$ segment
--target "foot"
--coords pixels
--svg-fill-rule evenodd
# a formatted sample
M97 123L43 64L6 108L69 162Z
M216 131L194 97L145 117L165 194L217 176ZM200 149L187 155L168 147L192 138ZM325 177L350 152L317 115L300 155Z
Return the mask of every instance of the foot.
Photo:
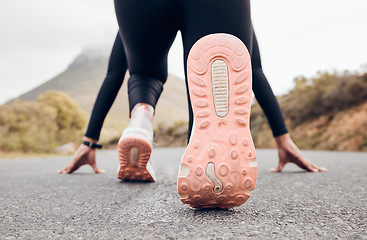
M74 155L74 156L72 160L68 166L63 169L58 171L58 173L63 174L69 174L75 171L84 165L90 165L96 173L104 173L104 171L99 169L96 164L96 150L89 147L83 144L81 144ZM98 142L89 138L85 138L84 140L92 142Z
M130 124L123 132L118 144L118 150L120 163L120 167L118 175L119 179L125 180L144 181L155 182L155 175L149 161L152 150L153 138L152 118L153 114L153 107L147 104L140 103L135 106L132 112Z
M249 127L249 119L251 103L251 75L250 56L244 44L237 38L228 34L212 34L202 38L191 48L187 63L189 93L193 109L194 119L193 132L182 159L180 172L178 178L178 191L183 203L195 208L222 208L226 209L242 205L250 196L255 186L257 173L256 155Z
M279 164L277 168L270 171L275 172L281 172L285 165L289 163L293 163L305 170L311 172L323 172L327 171L327 169L322 167L319 167L314 164L302 155L299 149L295 144L290 137L289 133L281 135L275 138L276 140L278 150L279 160Z

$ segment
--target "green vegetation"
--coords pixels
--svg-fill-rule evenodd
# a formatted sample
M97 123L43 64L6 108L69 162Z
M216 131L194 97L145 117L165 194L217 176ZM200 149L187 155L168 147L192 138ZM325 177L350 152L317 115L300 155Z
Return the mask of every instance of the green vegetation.
M56 90L64 92L69 95L74 102L86 112L86 118L89 119L97 95L106 75L108 59L108 52L101 52L98 50L86 50L74 59L72 64L64 71L48 81L19 97L23 101L35 101L39 95L50 90ZM186 92L185 81L169 74L168 78L156 109L154 120L155 128L160 123L167 124L171 124L177 121L188 121ZM123 129L128 125L129 119L129 109L127 91L127 81L130 74L127 73L123 84L116 99L105 120L101 134L101 142L107 142L114 138L118 138Z
M367 73L362 74L345 72L342 74L324 72L315 77L310 79L303 77L298 77L294 79L295 87L287 94L278 98L280 104L286 120L287 125L290 129L292 134L301 148L308 149L320 149L339 150L340 142L352 139L365 139L357 129L350 131L358 125L350 126L351 130L347 129L348 125L347 119L342 120L342 116L337 115L344 111L348 111L347 115L351 115L358 111L363 112L363 109L357 109L358 106L364 106L363 104L367 102ZM251 117L251 130L257 147L275 147L274 142L271 138L271 133L266 118L259 105L255 103L252 108ZM359 114L358 120L353 120L353 124L358 124L363 127L367 124L367 119L360 119L363 115ZM360 145L354 150L365 150L366 141L358 140L358 143L348 143ZM344 132L340 129L342 136L337 136L336 131L330 129L336 129L346 127ZM351 111L349 109L356 109Z
M92 57L85 53L75 60L66 71L17 99L0 107L0 155L18 153L51 153L58 146L71 142L79 145L84 132L86 120L89 116L96 96L106 72L107 57L99 56ZM356 150L367 151L367 73L363 74L345 72L341 74L324 72L313 78L298 77L294 80L295 86L289 93L278 98L286 120L287 125L296 143L304 149L345 150ZM184 81L173 76L169 76L163 93L157 107L154 119L155 137L154 141L161 147L185 146L187 141L187 122L188 118L186 94ZM122 131L128 125L128 105L126 84L124 84L115 102L106 119L101 136L101 140L105 147L116 145ZM259 105L255 102L251 111L251 131L257 148L275 148L275 143L266 118ZM49 91L51 89L57 89L63 92Z
M310 79L299 77L295 79L295 87L290 93L282 97L280 101L283 110L286 117L291 119L294 124L298 124L325 114L333 114L337 112L360 104L366 102L367 98L367 73L362 75L355 74L351 74L347 72L341 75L335 73L333 74L327 73L320 73L317 77Z
M173 125L168 126L161 123L154 129L155 133L154 137L154 141L158 146L159 147L176 147L185 146L187 145L188 123L185 121L178 121L171 124Z
M7 152L43 152L45 153L52 152L56 147L69 142L79 143L82 136L84 127L86 122L85 118L85 114L65 93L56 91L48 91L38 97L36 101L31 101L23 102L17 99L7 104L0 106L0 133L2 137L0 139L0 151Z
M80 54L67 69L48 81L19 97L22 102L36 101L38 96L50 90L57 90L66 93L80 107L84 110L86 119L89 119L97 95L106 74L108 59L108 55L103 52L96 50L87 50ZM171 75L169 75L162 94L156 109L153 125L157 130L161 126L173 126L176 122L188 120L188 110L186 95L186 89L184 80ZM118 141L124 128L128 125L129 119L129 111L127 91L127 81L129 74L127 73L123 84L116 99L105 120L101 134L100 140L104 145L104 149ZM159 146L167 146L167 144L161 142L163 136L162 135ZM0 153L5 150L0 146ZM80 144L80 139L78 139L76 146ZM182 146L186 145L182 142Z

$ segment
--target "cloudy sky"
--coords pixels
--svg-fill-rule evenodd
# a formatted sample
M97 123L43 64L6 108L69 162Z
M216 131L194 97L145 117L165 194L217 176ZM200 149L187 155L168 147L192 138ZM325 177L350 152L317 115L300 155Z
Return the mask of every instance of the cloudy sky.
M259 43L263 61L263 68L276 94L286 93L293 85L293 78L299 75L310 77L320 70L359 70L362 64L367 64L367 0L277 0L252 0L252 17ZM97 0L0 0L0 83L0 104L27 91L48 80L65 69L75 56L88 47L105 47L109 49L113 42L118 29L113 6L113 1ZM182 48L179 34L169 55L169 73L183 78Z

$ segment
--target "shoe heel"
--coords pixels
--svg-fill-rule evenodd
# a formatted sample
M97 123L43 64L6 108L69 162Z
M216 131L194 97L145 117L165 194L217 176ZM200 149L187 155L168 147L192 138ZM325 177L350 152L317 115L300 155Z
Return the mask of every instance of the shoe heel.
M152 147L150 143L142 139L131 137L127 137L121 139L118 143L118 152L120 163L120 168L118 174L118 178L124 180L140 181L144 181L155 182L154 174L147 169L147 165L152 151Z

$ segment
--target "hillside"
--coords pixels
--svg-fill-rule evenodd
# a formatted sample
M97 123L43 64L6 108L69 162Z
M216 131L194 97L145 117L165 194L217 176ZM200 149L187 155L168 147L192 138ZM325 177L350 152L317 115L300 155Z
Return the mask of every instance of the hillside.
M90 50L84 52L75 58L66 70L47 82L32 90L18 97L23 101L35 100L39 94L43 93L48 90L56 90L65 92L86 112L88 120L96 97L99 89L104 79L106 73L108 60L108 54L94 50ZM154 122L155 127L162 126L168 127L172 125L176 122L188 121L186 93L186 88L183 80L171 75L170 74L164 87L164 91L159 101L156 111ZM107 117L101 136L101 141L108 141L119 136L128 122L128 110L127 83L128 73L123 85L116 100Z
M326 114L291 128L291 135L293 139L301 149L349 151L367 151L367 103L363 104L337 113L333 116ZM254 135L255 146L262 148L275 148L276 146L271 131L266 122L264 122L261 129L257 129L252 132ZM288 125L291 125L288 118Z
M300 76L294 80L295 86L289 93L278 97L288 127L295 142L302 149L308 149L354 151L367 151L367 73L329 73L325 72L308 79ZM95 98L105 76L108 60L108 56L100 51L86 51L79 55L69 66L66 70L54 78L20 97L22 101L35 100L41 94L48 90L56 90L66 92L86 113L86 118L89 119ZM184 81L173 76L169 76L162 96L158 104L154 122L156 132L155 140L161 147L176 146L184 146L186 141L188 119L186 93ZM101 136L101 142L115 143L128 122L127 86L125 77L125 82L113 107L107 117ZM275 148L275 143L265 117L256 101L251 109L251 131L257 148Z
M333 150L346 151L367 151L367 73L362 74L346 72L342 74L325 72L327 73L319 73L316 77L309 79L301 77L295 79L295 86L288 94L278 97L288 127L292 137L301 149ZM266 119L258 104L256 102L253 106L251 116L251 129L254 139L256 147L267 148L275 148L275 143Z

